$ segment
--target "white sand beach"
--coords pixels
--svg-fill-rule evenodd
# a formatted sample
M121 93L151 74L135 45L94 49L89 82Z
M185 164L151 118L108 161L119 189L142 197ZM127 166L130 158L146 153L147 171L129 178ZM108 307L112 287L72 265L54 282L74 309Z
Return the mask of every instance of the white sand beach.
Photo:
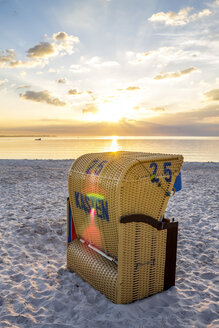
M128 305L118 305L114 304L74 273L70 272L66 267L66 199L68 195L68 173L72 160L0 160L0 327L45 328L86 327L97 328L190 327L219 327L219 268L218 253L219 249L218 236L219 199L218 195L219 173L219 163L184 163L182 171L183 189L170 199L166 213L166 217L174 217L179 223L179 228L176 275L176 286L166 291Z

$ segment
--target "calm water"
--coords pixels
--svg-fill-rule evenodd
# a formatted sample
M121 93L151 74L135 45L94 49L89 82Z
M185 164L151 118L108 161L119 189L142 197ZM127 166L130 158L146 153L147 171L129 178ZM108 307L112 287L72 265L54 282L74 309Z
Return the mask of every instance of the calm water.
M219 162L219 137L148 137L102 138L64 138L46 137L39 141L35 140L34 137L0 137L0 159L74 159L83 154L91 152L114 151L123 150L166 153L177 154L182 154L185 161L193 161L206 162L208 161Z

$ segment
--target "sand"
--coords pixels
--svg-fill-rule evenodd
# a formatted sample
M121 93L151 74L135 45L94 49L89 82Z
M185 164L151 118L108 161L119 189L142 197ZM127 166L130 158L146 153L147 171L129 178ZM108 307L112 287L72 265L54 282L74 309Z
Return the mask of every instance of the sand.
M182 170L183 180L183 190L177 193L170 199L166 213L170 217L175 217L179 222L179 229L176 280L176 286L166 291L128 305L115 305L74 273L68 271L66 267L66 217L67 179L72 160L59 161L51 160L0 160L0 305L0 327L37 327L48 328L81 327L102 328L111 327L115 328L172 327L219 327L219 302L218 223L219 212L218 203L219 163L185 163Z

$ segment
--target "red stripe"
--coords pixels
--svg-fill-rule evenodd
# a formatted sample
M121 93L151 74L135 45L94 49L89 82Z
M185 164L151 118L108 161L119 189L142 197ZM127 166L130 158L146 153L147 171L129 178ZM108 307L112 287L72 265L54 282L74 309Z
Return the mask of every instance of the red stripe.
M72 228L71 235L72 233L71 239L72 241L77 238L75 229L73 219L73 217L71 217L72 223Z

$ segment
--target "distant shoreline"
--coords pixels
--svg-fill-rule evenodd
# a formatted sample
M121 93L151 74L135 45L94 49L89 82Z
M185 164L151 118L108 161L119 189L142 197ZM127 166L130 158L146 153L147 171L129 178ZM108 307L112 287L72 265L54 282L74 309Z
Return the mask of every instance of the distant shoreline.
M66 138L70 138L74 139L78 138L85 139L102 139L100 138L109 139L115 138L122 139L137 139L152 138L157 139L161 138L166 139L174 139L201 138L219 138L219 135L195 135L191 136L187 135L181 135L177 136L173 135L131 135L133 136L125 135L121 136L119 135L115 135L95 136L89 136L83 135L79 136L69 135L64 135L60 136L54 135L7 135L0 135L0 138L62 138L60 139Z
M12 135L0 135L0 138L21 138L26 137L30 138L30 137L34 138L38 138L40 136L38 135L27 135L29 136L25 135L17 135L19 136L15 135L16 136ZM56 135L46 136L48 135L40 135L41 139L43 137L57 137Z

